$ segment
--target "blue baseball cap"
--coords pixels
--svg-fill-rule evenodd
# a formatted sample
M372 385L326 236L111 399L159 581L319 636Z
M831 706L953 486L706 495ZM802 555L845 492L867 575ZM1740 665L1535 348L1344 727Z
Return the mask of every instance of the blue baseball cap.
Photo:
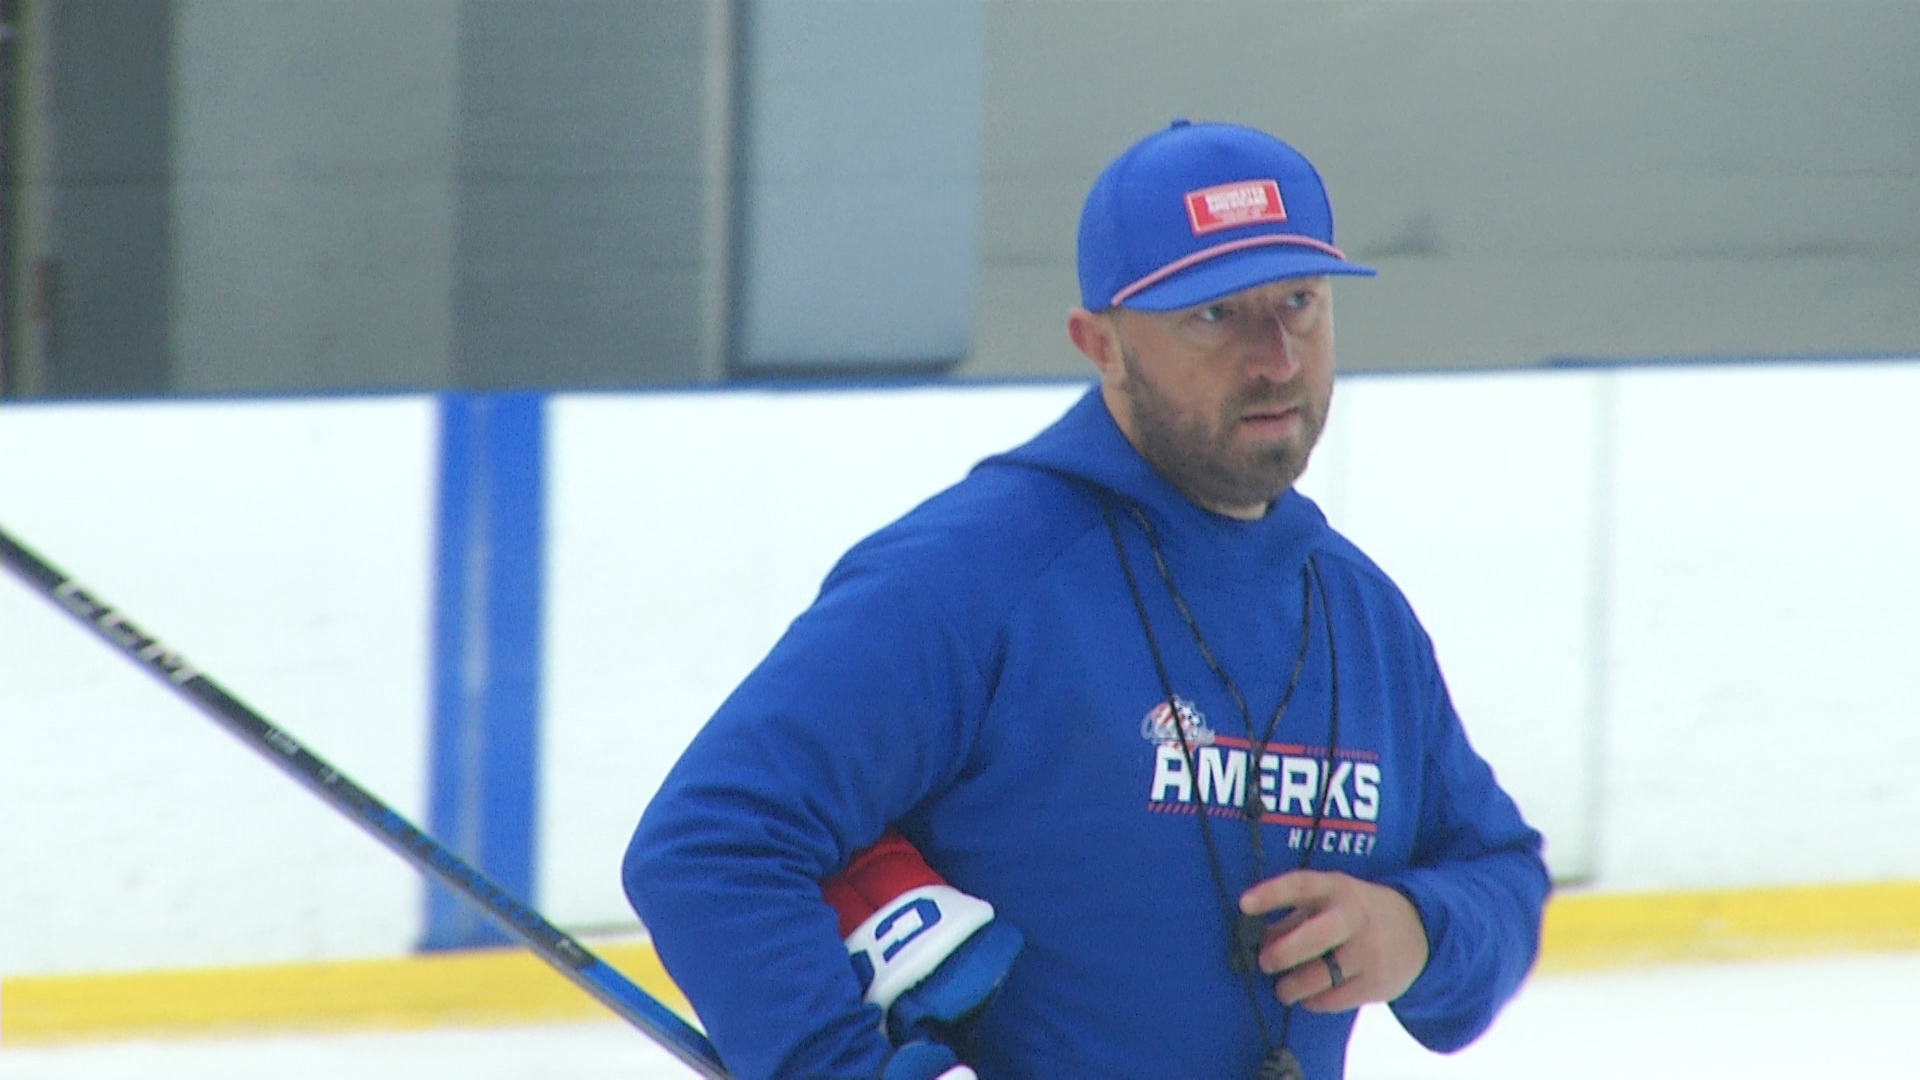
M1151 311L1168 311L1202 304L1251 287L1282 279L1335 274L1373 276L1375 270L1349 261L1333 244L1333 219L1324 186L1315 168L1298 151L1266 133L1240 125L1180 121L1135 143L1106 167L1094 183L1083 206L1078 233L1078 269L1083 306L1092 312L1119 306Z

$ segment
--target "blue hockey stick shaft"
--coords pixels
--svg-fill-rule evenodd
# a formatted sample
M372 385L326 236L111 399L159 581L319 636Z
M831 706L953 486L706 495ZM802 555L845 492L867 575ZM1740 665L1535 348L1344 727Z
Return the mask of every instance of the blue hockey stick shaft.
M259 714L167 646L0 528L0 563L138 665L148 671L431 878L465 895L551 966L697 1072L713 1080L727 1080L728 1075L712 1045L703 1034L546 919Z

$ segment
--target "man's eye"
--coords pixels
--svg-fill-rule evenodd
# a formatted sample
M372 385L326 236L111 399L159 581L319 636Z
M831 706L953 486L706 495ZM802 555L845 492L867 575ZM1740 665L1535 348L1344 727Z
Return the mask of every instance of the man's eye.
M1225 305L1216 304L1206 306L1200 309L1195 316L1200 322L1210 324L1218 324L1227 321L1229 313Z
M1299 290L1289 296L1286 301L1287 306L1294 309L1303 309L1311 306L1314 300L1314 293L1310 290Z

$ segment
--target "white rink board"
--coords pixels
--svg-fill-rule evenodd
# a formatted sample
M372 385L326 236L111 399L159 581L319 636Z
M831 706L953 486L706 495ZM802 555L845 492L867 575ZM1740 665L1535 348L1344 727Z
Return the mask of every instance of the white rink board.
M1920 713L1920 437L1920 364L1648 371L1626 374L1618 385L1605 737L1602 881L1622 889L1920 878Z
M1556 878L1583 878L1593 873L1592 803L1596 779L1588 751L1593 741L1592 586L1599 523L1597 455L1603 375L1589 372L1539 372L1520 378L1501 373L1436 375L1423 378L1358 378L1342 383L1322 446L1300 488L1321 502L1331 521L1397 581L1427 629L1470 738L1547 841L1547 859Z
M434 408L425 397L369 400L8 406L0 411L0 525L407 816L424 809L427 574ZM0 973L179 967L401 953L416 939L421 886L414 870L10 574L0 573L0 925Z
M864 390L559 396L551 401L548 629L542 747L539 896L548 916L568 925L630 925L634 918L619 886L619 861L642 809L696 730L808 604L845 548L962 477L978 459L1018 445L1059 416L1085 389L1077 384Z
M1328 437L1301 486L1402 584L1430 629L1470 733L1548 839L1553 867L1607 891L1920 877L1920 732L1910 718L1920 685L1920 511L1910 417L1920 412L1920 364L1887 363L1368 376L1342 380ZM844 547L1055 419L1084 388L1064 383L787 392L747 391L561 395L551 399L547 599L536 905L568 927L631 926L617 874L628 832L679 748L799 611ZM409 817L425 816L435 408L430 398L0 406L0 521ZM0 974L169 967L406 953L419 935L421 881L404 863L14 581L0 574L0 920Z

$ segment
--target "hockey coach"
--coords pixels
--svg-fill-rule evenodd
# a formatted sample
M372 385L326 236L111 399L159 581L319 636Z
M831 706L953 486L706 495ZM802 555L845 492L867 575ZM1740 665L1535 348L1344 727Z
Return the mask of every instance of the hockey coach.
M1178 121L1128 147L1092 184L1078 225L1079 306L1067 316L1068 337L1096 368L1098 384L1034 440L999 456L847 552L806 611L696 737L642 817L622 867L627 894L733 1075L742 1078L1253 1080L1340 1078L1357 1008L1385 1002L1408 1033L1436 1051L1456 1050L1481 1034L1533 964L1548 885L1539 840L1463 733L1426 634L1395 584L1294 489L1327 418L1333 387L1333 279L1373 274L1334 247L1332 213L1318 172L1288 144L1244 126Z

